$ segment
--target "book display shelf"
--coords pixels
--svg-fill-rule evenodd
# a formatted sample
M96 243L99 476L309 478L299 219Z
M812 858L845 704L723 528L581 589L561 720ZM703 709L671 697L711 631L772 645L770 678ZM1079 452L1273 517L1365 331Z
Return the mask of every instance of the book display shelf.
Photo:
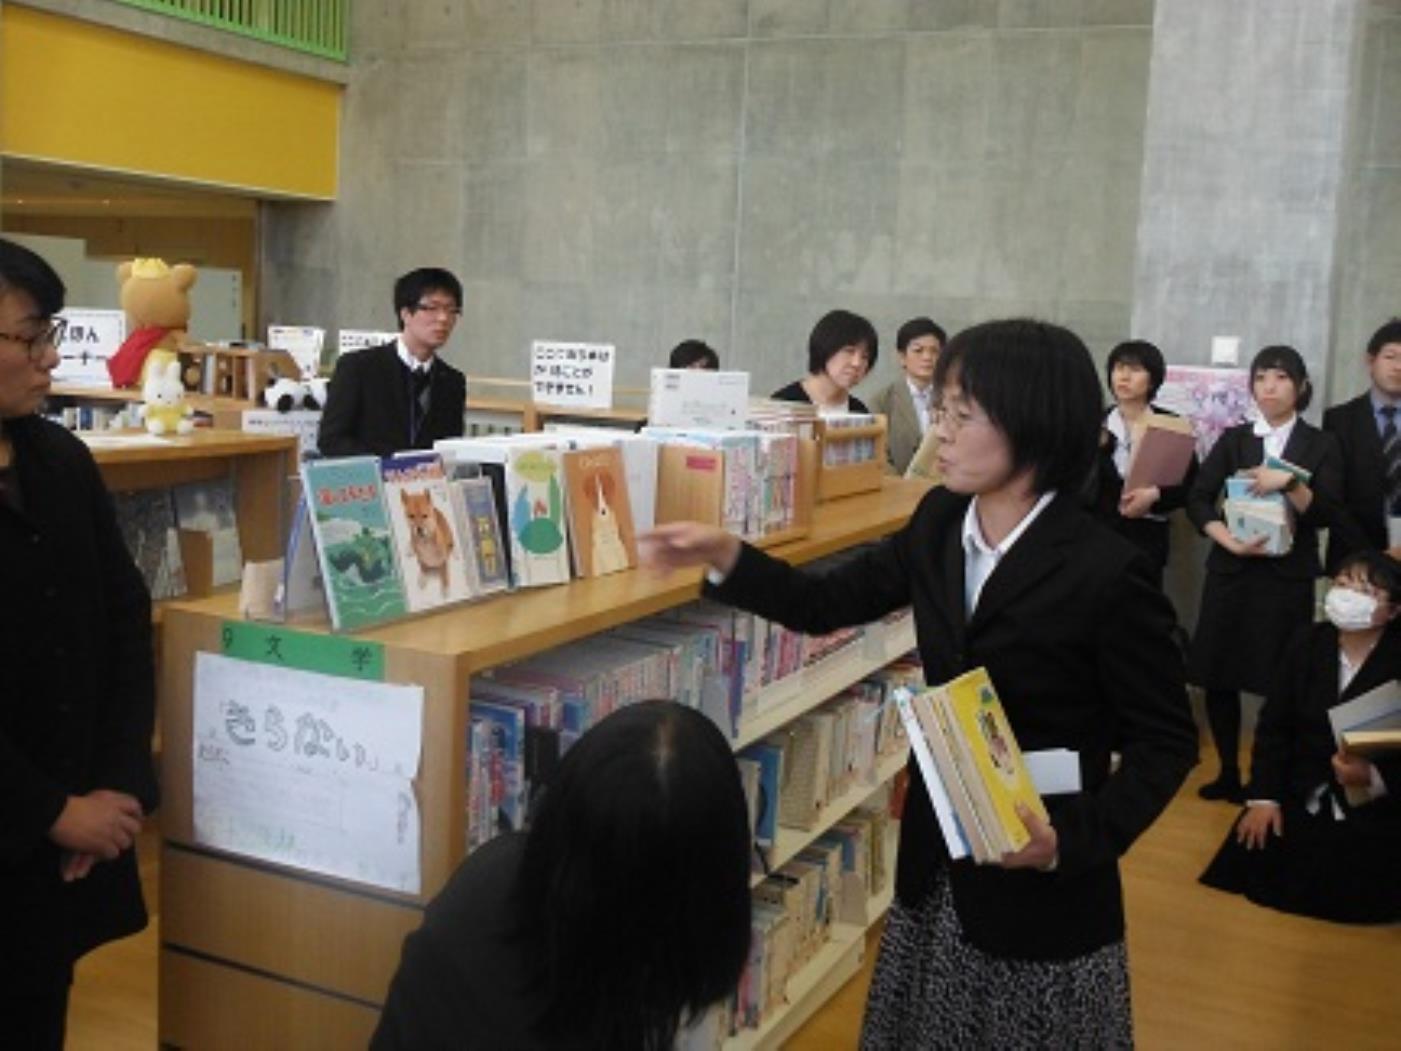
M383 682L422 686L422 748L414 786L421 823L419 838L420 893L405 893L212 849L195 836L193 791L196 655L222 653L230 623L238 621L237 595L173 602L166 610L161 668L163 755L159 1036L162 1045L208 1048L365 1046L373 1029L405 936L420 925L423 910L467 852L469 683L475 674L696 600L701 573L628 571L560 586L523 590L344 637L376 646L383 653ZM870 626L863 638L767 689L737 733L736 750L815 707L913 647L912 623L908 616ZM888 905L892 872L882 893L867 901L863 925L850 913L832 927L832 939L790 979L786 1006L724 1045L731 1048L775 1047L861 966L867 928ZM773 549L789 561L806 562L889 534L903 525L927 488L923 483L887 479L878 490L818 506L806 536ZM780 864L883 788L863 783L829 802L810 831L782 830L771 860ZM288 627L304 636L327 637L330 627L320 618ZM882 758L876 779L886 783L904 764L903 754Z

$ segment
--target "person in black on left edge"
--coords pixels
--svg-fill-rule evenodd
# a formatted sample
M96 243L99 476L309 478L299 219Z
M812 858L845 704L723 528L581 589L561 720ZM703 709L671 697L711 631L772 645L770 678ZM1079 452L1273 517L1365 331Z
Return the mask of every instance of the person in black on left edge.
M459 280L444 268L421 268L401 276L394 285L394 303L401 335L393 342L342 355L330 383L318 435L318 450L325 457L368 455L384 457L403 450L432 448L435 440L463 436L466 393L465 375L437 356L439 349L446 344L462 311L463 293Z
M63 327L53 316L63 307L64 285L47 262L21 246L0 238L0 659L6 682L0 694L0 783L7 807L0 839L0 894L4 902L0 980L7 1047L62 1048L74 961L99 944L140 931L147 923L134 846L144 818L157 804L157 790L150 749L155 711L150 596L121 539L110 498L88 448L68 431L36 414L48 391Z

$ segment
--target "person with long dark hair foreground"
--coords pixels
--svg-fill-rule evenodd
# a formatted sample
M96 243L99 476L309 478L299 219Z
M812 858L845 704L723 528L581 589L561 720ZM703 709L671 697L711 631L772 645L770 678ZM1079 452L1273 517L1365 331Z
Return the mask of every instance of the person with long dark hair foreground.
M1171 637L1175 619L1147 556L1092 517L1079 503L1096 458L1100 427L1100 389L1090 354L1076 335L1055 325L1015 319L978 325L955 336L937 361L935 421L943 485L928 492L903 528L838 566L815 572L793 567L710 525L664 524L640 539L645 563L661 567L709 566L707 594L813 635L868 622L912 604L919 649L929 683L942 683L981 665L989 672L1023 751L1066 749L1075 753L1074 772L1045 797L1050 823L1024 812L1030 843L992 865L950 860L919 767L913 763L901 831L895 901L888 916L866 1010L862 1046L869 1049L1018 1046L1121 1047L1133 1042L1119 857L1167 805L1196 758L1196 733L1187 702L1181 656Z
M719 730L702 714L673 702L651 701L624 708L592 727L565 755L529 832L501 835L472 853L428 907L422 927L408 937L371 1047L378 1050L415 1048L589 1048L658 1051L672 1047L679 1030L735 991L750 943L749 832L746 805L733 752Z

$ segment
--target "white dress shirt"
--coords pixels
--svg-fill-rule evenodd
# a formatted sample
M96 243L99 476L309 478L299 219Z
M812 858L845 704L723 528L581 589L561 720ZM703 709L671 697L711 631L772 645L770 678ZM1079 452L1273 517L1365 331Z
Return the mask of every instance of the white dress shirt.
M432 354L426 361L421 361L413 356L400 336L396 341L397 354L402 363L412 372L429 372L436 358Z
M932 424L932 386L921 388L906 376L906 381L919 421L921 435L927 434Z
M1265 456L1283 457L1283 451L1287 444L1298 418L1297 414L1293 414L1286 422L1277 427L1272 427L1263 416L1256 420L1253 426L1253 431L1255 435L1263 439Z
M966 615L971 618L986 582L1001 560L1057 494L1054 490L1043 493L1024 517L997 546L989 544L984 536L978 517L978 497L973 498L965 514L962 530L962 539L965 555L965 585Z

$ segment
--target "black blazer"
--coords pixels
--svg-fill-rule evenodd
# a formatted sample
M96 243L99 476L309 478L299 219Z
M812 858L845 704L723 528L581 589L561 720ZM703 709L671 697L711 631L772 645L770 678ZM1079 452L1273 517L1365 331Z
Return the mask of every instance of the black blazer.
M463 436L466 393L465 375L438 357L431 368L430 411L415 430L411 429L409 372L398 356L395 342L343 355L338 361L329 388L319 430L318 449L324 457L338 457L368 454L383 457L408 449L429 449L437 439Z
M1283 459L1312 472L1310 485L1314 498L1306 514L1298 516L1293 546L1288 554L1277 558L1250 558L1251 563L1267 566L1274 575L1286 579L1313 579L1321 573L1316 529L1330 525L1342 498L1342 463L1336 440L1299 417L1283 451ZM1218 510L1227 478L1244 469L1261 466L1264 460L1264 440L1253 433L1253 424L1243 423L1225 431L1207 456L1188 494L1186 509L1191 522L1203 533L1208 522L1222 519ZM1208 572L1232 574L1241 572L1245 561L1213 542L1205 564Z
M1346 555L1364 548L1383 550L1387 547L1387 525L1384 513L1383 466L1381 439L1369 392L1324 412L1323 429L1335 438L1340 448L1344 480L1342 504L1339 508L1329 535L1327 563L1329 573L1333 573Z
M1079 752L1083 792L1046 799L1059 840L1060 861L1056 872L1013 871L961 861L950 864L920 772L912 760L899 851L897 893L911 907L921 902L939 868L948 865L956 907L967 939L986 952L1009 958L1060 959L1078 957L1123 937L1124 923L1117 859L1165 807L1196 760L1197 734L1186 699L1182 658L1170 638L1175 618L1144 556L1080 508L1074 495L1061 494L1044 509L988 578L972 619L965 618L962 524L971 499L939 487L927 494L903 529L827 571L799 570L746 545L734 570L719 588L706 584L706 593L810 634L872 621L912 603L918 644L928 683L942 683L980 665L987 667L1023 750L1066 747ZM1122 753L1120 768L1110 774L1110 752Z
M19 514L0 501L0 663L5 681L0 693L0 795L5 799L5 820L0 827L0 903L5 951L0 954L0 981L7 992L44 988L66 980L73 960L96 945L141 929L146 921L134 851L95 865L87 878L66 885L59 877L60 851L46 836L69 796L105 787L135 795L148 813L156 807L157 793L150 749L154 715L154 681L150 602L147 590L122 541L104 483L86 446L63 428L37 417L3 421L12 442L23 505Z
M1401 676L1401 620L1393 620L1344 692L1339 693L1339 631L1330 623L1317 623L1299 631L1285 651L1274 686L1260 712L1252 754L1252 778L1248 797L1300 803L1322 782L1336 785L1330 761L1336 747L1327 715L1329 709ZM1401 814L1401 757L1390 757L1377 763L1388 788L1388 797L1373 806ZM1341 789L1335 795L1344 799Z

